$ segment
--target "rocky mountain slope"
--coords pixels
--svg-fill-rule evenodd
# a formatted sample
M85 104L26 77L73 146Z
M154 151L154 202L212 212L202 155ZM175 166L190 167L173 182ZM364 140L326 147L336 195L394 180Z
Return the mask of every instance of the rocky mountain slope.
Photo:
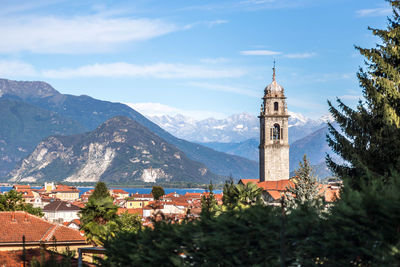
M37 144L43 139L51 135L73 134L85 131L85 128L75 121L63 117L54 112L51 112L26 103L4 98L0 98L0 178L3 177L16 166L14 165L32 152ZM0 92L4 92L2 88Z
M141 182L146 183L150 182L169 181L173 182L184 181L207 183L211 180L217 181L221 178L211 172L202 164L189 159L184 153L138 123L126 117L118 116L107 121L91 132L68 136L52 136L40 142L32 154L21 162L11 173L10 182L34 182L50 180L73 182L95 182L99 180L111 183L123 183Z
M163 115L165 116L151 116L148 118L165 130L180 138L191 141L202 143L212 142L225 143L239 143L250 139L259 137L259 120L255 114L242 113L240 114L235 114L224 119L220 119L210 118L202 120L197 120L180 114L173 116ZM316 120L305 117L301 114L290 112L289 123L290 130L289 133L289 141L292 143L323 127L329 117L324 116Z
M256 162L237 156L219 152L207 147L177 138L161 128L139 113L124 104L98 100L87 96L77 96L60 94L48 84L41 82L19 82L0 79L0 84L5 84L2 88L2 98L9 98L18 99L46 110L53 111L64 117L76 121L88 130L92 130L102 123L111 118L117 116L126 116L136 121L182 151L188 158L202 163L214 173L227 176L231 174L235 177L249 178L258 176L258 165ZM35 93L28 93L29 88L35 88Z

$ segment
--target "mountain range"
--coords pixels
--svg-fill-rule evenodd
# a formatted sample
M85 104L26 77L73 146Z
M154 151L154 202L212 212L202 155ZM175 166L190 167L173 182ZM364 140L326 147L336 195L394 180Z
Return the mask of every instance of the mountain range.
M35 146L45 137L52 135L69 134L84 132L86 129L76 121L68 119L54 112L48 111L26 103L1 97L0 102L0 177L3 177L15 167L16 163L20 161L34 150Z
M109 183L127 184L132 183L167 182L177 182L188 181L200 183L207 183L211 180L218 181L218 176L212 173L202 164L189 159L184 153L135 121L123 116L118 116L106 121L93 131L80 134L64 136L51 136L40 142L31 155L19 163L15 169L10 173L10 182L43 182L48 180L70 182L96 182L100 180Z
M107 120L117 116L125 116L137 122L151 131L181 151L190 159L205 165L212 173L227 176L231 174L235 177L257 177L258 173L258 166L257 162L241 157L220 152L196 143L190 142L176 137L166 131L136 111L124 104L98 100L85 95L77 96L62 94L45 82L23 82L0 79L0 94L1 98L30 105L61 117L74 123L80 126L72 127L71 132L81 132L92 131ZM19 159L30 155L37 144L36 140L32 140L31 145L22 151L18 157L14 155L7 155L11 158L15 158L11 165ZM14 126L6 124L3 130L6 132ZM19 120L23 121L26 119L26 113L23 113ZM43 133L37 138L44 138L48 137L47 133ZM57 134L71 134L67 131L65 132L54 132ZM24 138L28 138L29 132L25 132ZM6 172L10 169L3 169L2 173ZM42 125L43 129L49 126Z
M235 178L251 178L258 177L258 120L256 116L245 113L233 115L225 119L215 119L195 120L184 115L151 117L147 118L125 104L99 100L84 95L78 96L62 94L45 82L25 82L0 79L0 159L0 177L4 177L8 173L13 170L8 176L14 180L37 181L52 177L57 180L78 181L78 176L87 178L82 180L90 181L88 169L94 171L97 164L90 155L97 155L101 158L113 156L112 162L107 163L100 173L92 172L101 179L119 183L127 183L131 180L144 182L156 179L176 181L187 180L200 182L209 179L221 182L221 177L231 175ZM127 158L137 158L136 152L126 150L127 156L122 160L117 148L111 139L107 141L103 140L103 148L98 147L98 137L107 134L98 132L106 122L111 123L112 119L122 116L147 129L145 136L153 140L152 133L164 142L177 150L183 162L171 164L164 154L157 163L151 161L147 167L142 161L142 166L135 165L137 172L133 175L133 170L125 166ZM312 162L325 176L329 175L324 162L325 154L331 152L325 141L327 131L326 122L331 120L328 115L315 120L296 113L290 113L289 125L290 151L290 171L294 171L305 152ZM69 151L82 150L75 159L67 161L59 160L65 156L56 144L62 144L63 150L68 147ZM143 175L146 169L161 171L147 181ZM138 147L135 142L135 138L124 145ZM132 137L140 127L131 125ZM119 171L116 162L129 171ZM54 173L56 166L63 167L59 174ZM179 165L181 170L171 168ZM118 129L116 121L112 124ZM46 162L38 162L38 158Z
M233 115L225 119L218 120L214 119L196 120L182 115L170 116L152 116L149 118L165 129L180 137L195 141L218 151L240 156L251 160L258 161L259 155L259 151L258 147L259 143L259 136L258 117L249 114L243 113ZM289 123L290 161L290 171L293 172L297 168L305 153L313 166L317 175L322 178L332 175L325 163L325 157L327 153L335 156L326 142L326 136L328 133L327 122L333 122L333 119L327 115L323 116L318 119L313 119L307 118L301 114L290 112Z
M208 119L199 120L180 114L173 116L168 115L158 116L150 116L148 118L165 130L178 137L189 141L203 143L217 142L220 143L239 143L254 138L259 138L259 119L254 115L246 113L241 113L232 115L224 119L206 118ZM290 115L289 120L289 142L292 143L306 136L323 127L328 121L332 121L331 117L327 115L322 116L315 120L304 116L298 113L289 112Z

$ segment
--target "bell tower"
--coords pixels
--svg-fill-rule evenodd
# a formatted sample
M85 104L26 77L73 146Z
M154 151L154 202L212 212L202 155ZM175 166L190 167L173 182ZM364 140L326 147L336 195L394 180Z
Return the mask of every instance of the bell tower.
M284 88L276 82L275 65L274 63L273 72L272 83L267 86L264 91L263 101L259 117L260 121L260 134L259 157L260 182L267 181L273 181L289 179L289 151L288 128L288 121L289 115L287 110L286 99L284 92Z

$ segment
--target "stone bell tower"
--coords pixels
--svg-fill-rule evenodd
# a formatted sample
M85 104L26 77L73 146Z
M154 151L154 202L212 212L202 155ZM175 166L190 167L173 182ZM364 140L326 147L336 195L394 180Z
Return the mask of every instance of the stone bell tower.
M273 70L273 76L272 83L265 87L263 100L259 117L260 119L260 134L259 157L260 182L267 181L273 181L289 179L289 153L288 130L288 119L289 117L286 104L286 98L284 94L284 88L276 82L275 69L275 64Z

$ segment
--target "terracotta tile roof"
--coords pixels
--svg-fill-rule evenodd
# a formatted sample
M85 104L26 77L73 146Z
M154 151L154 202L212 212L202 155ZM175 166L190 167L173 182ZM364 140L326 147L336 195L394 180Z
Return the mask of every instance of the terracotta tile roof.
M151 194L142 194L137 193L133 194L130 196L136 199L145 199L143 198L149 199L153 199L153 195Z
M112 189L110 190L112 194L129 194L129 193L121 189Z
M281 192L283 191L271 190L266 190L266 191L274 200L278 200L281 199L283 193Z
M80 226L81 223L80 220L76 219L71 220L73 221L67 222L63 222L63 225L68 226L73 223L78 226Z
M192 199L200 199L202 195L202 193L191 193L187 192L184 196L184 197Z
M163 205L170 205L179 206L188 207L189 205L189 203L185 202L171 201L172 202L167 202Z
M80 190L75 187L71 186L64 185L60 184L61 185L56 185L56 189L54 190L51 191L53 192L80 192Z
M82 194L83 195L91 195L94 191L94 189L91 189L87 191Z
M278 181L270 181L258 182L257 185L265 190L272 190L285 191L287 188L292 187L295 185L291 180L280 180Z
M32 192L32 190L20 189L15 190L19 193L21 193L23 198L34 198L34 196Z
M2 233L0 236L0 244L13 243L22 243L22 237L24 234L26 242L51 242L54 236L58 242L71 242L78 241L83 242L85 241L85 237L81 235L79 231L60 225L49 222L43 219L25 212L23 211L16 211L14 212L0 212L0 229L2 229Z
M81 208L77 206L67 202L58 200L54 200L45 206L43 209L44 212L59 211L79 211L80 209Z
M259 181L259 179L241 179L240 178L239 183L243 183L245 185L250 182L254 183L258 183Z
M174 197L178 197L181 195L175 192L173 192L168 194L162 197L167 198Z
M135 208L131 209L123 208L118 208L117 214L120 215L123 213L128 212L130 214L136 214L140 216L143 216L143 208Z
M31 189L30 185L13 185L13 189L18 190L22 189L21 190Z
M73 203L72 201L72 204L80 208L86 207L84 206L86 205L82 202L78 201L74 201Z

